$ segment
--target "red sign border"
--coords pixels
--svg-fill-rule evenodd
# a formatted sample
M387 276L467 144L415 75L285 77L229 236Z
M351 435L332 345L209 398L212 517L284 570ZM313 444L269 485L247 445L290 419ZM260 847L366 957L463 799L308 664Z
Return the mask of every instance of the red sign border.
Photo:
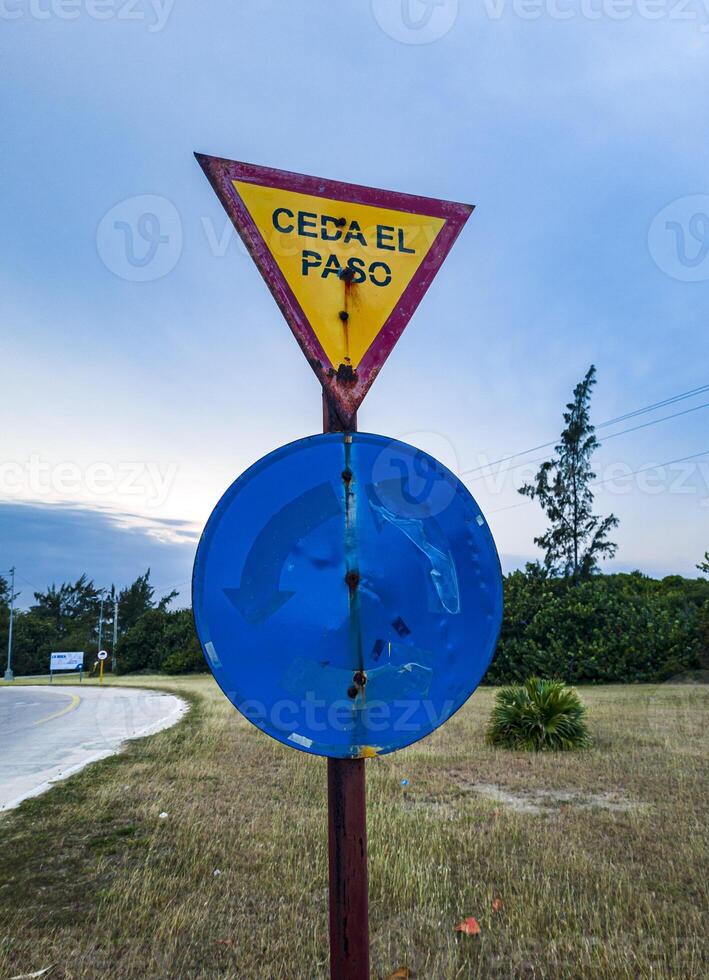
M195 153L196 158L253 259L300 346L327 394L345 424L351 423L358 408L432 282L473 210L474 206L321 178ZM444 224L425 257L391 314L357 366L355 382L338 378L336 365L332 365L307 318L243 201L233 184L234 180L351 203L379 207L444 219Z

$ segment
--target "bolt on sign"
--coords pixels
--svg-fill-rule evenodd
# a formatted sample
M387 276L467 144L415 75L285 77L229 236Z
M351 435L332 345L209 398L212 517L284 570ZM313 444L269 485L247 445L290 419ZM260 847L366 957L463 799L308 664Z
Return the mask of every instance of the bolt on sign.
M469 206L278 171L223 159L196 156L256 263L321 384L326 401L325 432L274 450L239 476L217 504L201 536L193 571L193 607L198 635L212 673L231 703L256 727L290 748L328 758L328 823L330 891L330 959L332 980L362 980L369 976L366 844L365 760L396 751L430 734L462 706L484 676L495 649L502 618L502 578L494 540L477 503L455 475L419 449L379 435L357 433L356 411L472 211Z
M261 272L307 358L345 425L351 422L360 403L419 304L472 211L472 206L285 172L196 153L199 162Z

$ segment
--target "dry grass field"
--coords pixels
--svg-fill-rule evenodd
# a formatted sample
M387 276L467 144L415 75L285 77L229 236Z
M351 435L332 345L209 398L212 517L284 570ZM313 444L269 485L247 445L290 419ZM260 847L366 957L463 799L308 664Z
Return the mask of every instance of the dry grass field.
M368 762L372 977L383 978L403 966L416 978L706 978L709 974L707 943L707 714L709 687L661 686L582 688L596 745L586 753L563 755L532 755L495 750L485 745L484 732L494 692L480 689L464 709L433 736L401 753ZM242 720L208 677L121 680L187 694L194 707L182 723L86 770L0 818L0 979L52 967L53 978L318 978L328 976L325 762L276 744ZM479 920L480 935L460 935L453 927L468 915Z

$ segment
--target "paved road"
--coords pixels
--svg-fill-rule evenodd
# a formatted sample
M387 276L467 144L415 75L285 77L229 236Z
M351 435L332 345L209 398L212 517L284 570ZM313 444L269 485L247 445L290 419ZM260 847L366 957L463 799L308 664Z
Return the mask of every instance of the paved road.
M65 778L91 762L115 753L126 739L148 735L174 724L186 711L187 705L177 697L147 690L123 688L76 686L51 688L36 686L0 687L0 811L16 806L22 799L44 792L52 782Z

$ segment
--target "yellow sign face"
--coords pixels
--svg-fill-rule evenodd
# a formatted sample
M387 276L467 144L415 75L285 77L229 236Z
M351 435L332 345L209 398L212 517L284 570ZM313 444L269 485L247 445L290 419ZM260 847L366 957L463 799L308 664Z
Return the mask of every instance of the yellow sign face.
M354 371L398 304L405 290L417 273L446 222L445 218L399 211L368 204L351 203L236 179L232 182L334 369L350 368Z

